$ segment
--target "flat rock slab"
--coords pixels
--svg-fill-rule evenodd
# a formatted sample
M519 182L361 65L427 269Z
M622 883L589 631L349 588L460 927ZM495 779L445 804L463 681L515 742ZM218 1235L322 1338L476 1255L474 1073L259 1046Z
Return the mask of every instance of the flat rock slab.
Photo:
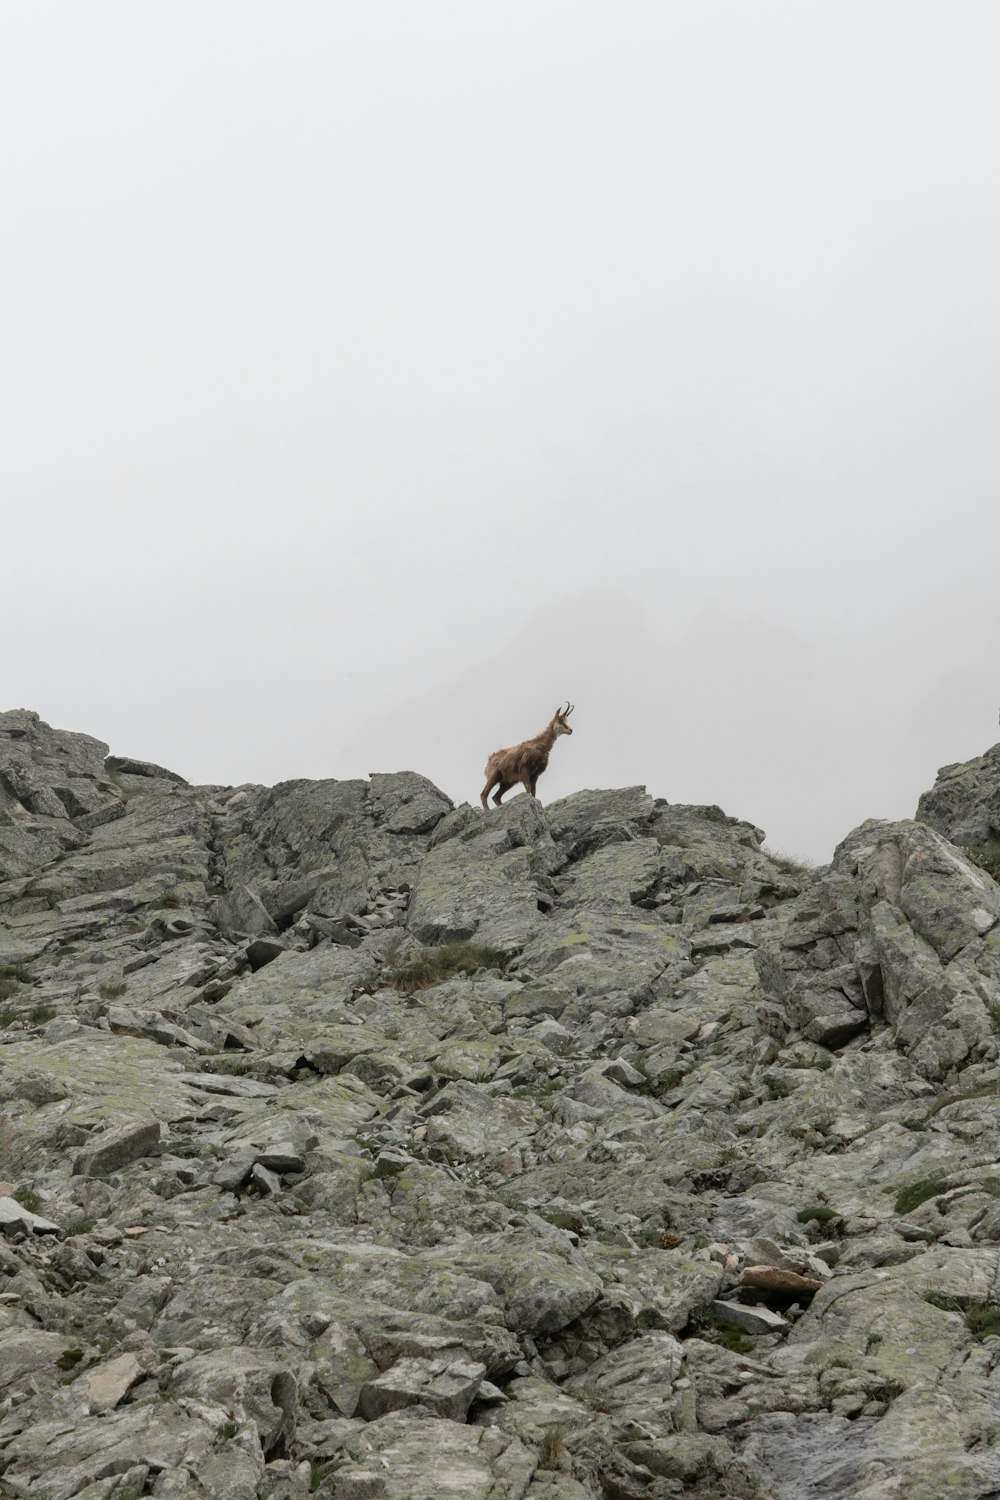
M21 1328L4 1326L0 1343L0 1386L5 1393L17 1388L18 1384L37 1376L46 1376L54 1380L60 1372L58 1362L71 1347L71 1342L61 1335L35 1328Z
M110 1410L117 1406L135 1383L142 1378L144 1372L135 1356L127 1353L105 1364L100 1365L88 1371L74 1385L74 1392L79 1394L91 1412L100 1412Z
M644 1047L665 1043L676 1044L690 1040L698 1033L701 1024L698 1018L660 1007L654 1007L627 1021L626 1030L628 1037Z
M339 1500L492 1500L521 1500L537 1467L537 1453L496 1428L471 1426L442 1419L433 1422L415 1421L400 1412L370 1425L343 1446L351 1461L337 1470L335 1493Z
M525 1142L533 1133L537 1123L537 1114L528 1103L488 1095L483 1089L462 1080L456 1080L445 1087L425 1109L428 1116L427 1141L450 1161L461 1161L499 1153Z
M824 1283L819 1279L802 1275L796 1272L765 1265L747 1266L742 1273L741 1282L746 1286L781 1293L810 1296L816 1293Z
M791 1326L789 1321L765 1307L715 1300L712 1305L713 1313L719 1318L736 1325L749 1334L757 1336L767 1334L787 1332Z
M243 1098L270 1098L280 1092L279 1086L250 1078L244 1078L223 1074L206 1073L202 1074L183 1074L179 1075L181 1081L194 1088L211 1093L218 1093Z
M5 1229L11 1226L22 1226L25 1230L35 1233L58 1233L61 1227L26 1209L12 1197L0 1197L0 1229Z
M153 1120L122 1125L94 1135L90 1144L77 1154L73 1164L73 1175L86 1177L103 1175L117 1170L148 1155L160 1142L160 1126L158 1121Z
M405 1358L398 1360L385 1372L362 1387L356 1414L369 1421L395 1410L421 1403L440 1416L459 1422L464 1421L486 1371L485 1365L460 1358Z

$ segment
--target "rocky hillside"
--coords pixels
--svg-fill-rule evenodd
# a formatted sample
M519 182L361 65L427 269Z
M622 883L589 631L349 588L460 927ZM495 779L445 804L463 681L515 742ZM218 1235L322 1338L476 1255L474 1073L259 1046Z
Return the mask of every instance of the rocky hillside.
M200 787L16 710L0 718L0 1495L35 1500L217 1497L221 1500L565 1500L974 1498L1000 1495L1000 891L1000 746L969 766L948 768L912 823L869 822L845 838L827 872L805 872L765 853L761 831L712 807L673 806L639 788L582 792L546 807L520 796L498 812L458 806L416 773L261 787Z

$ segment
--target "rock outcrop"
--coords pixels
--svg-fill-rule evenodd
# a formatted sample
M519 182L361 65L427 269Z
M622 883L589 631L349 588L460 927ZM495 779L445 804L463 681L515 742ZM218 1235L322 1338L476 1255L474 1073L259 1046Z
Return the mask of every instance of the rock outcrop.
M616 1500L984 1498L1000 1491L1000 1165L1000 892L982 852L999 838L1000 749L943 775L912 823L867 823L844 839L827 871L808 871L766 853L761 830L710 807L673 806L639 788L582 792L546 807L521 796L497 811L458 806L416 773L261 787L203 787L17 710L0 718L0 1494L18 1499L432 1500Z

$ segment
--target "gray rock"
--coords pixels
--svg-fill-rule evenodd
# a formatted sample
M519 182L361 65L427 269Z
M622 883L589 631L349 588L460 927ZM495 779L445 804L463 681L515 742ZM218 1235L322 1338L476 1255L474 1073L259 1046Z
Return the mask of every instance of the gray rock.
M105 765L105 746L19 713L0 716L0 1195L18 1204L0 1250L0 1444L12 1498L304 1500L308 1492L428 1500L443 1494L547 1500L763 1492L928 1499L997 1489L991 1368L1000 1181L992 1147L1000 1120L1000 889L949 837L988 806L991 761L954 781L926 824L868 823L846 838L829 870L812 875L766 853L760 829L709 806L668 805L640 788L581 793L548 807L521 797L497 813L458 807L414 772L268 788L194 787L150 764ZM512 959L405 994L394 985L426 944L468 934ZM729 1348L720 1321L752 1323L755 1349Z
M247 957L251 970L255 971L272 962L286 951L285 944L278 938L270 936L262 936L253 939L249 944L247 950Z
M367 1421L405 1407L421 1405L441 1416L459 1422L464 1421L486 1372L485 1366L462 1358L441 1357L436 1359L405 1358L396 1361L389 1369L361 1389L357 1413Z
M1000 840L1000 745L995 745L982 756L968 762L949 765L939 769L933 790L921 794L916 815L918 820L932 828L954 844L965 847L986 845Z
M19 1226L29 1232L37 1234L59 1232L59 1226L23 1207L15 1198L8 1196L0 1196L0 1230Z
M142 1367L134 1354L127 1353L89 1370L73 1384L72 1393L77 1396L90 1412L108 1411L117 1406L143 1375Z
M787 1332L790 1326L789 1321L762 1305L750 1305L717 1299L712 1305L715 1315L723 1321L734 1324L752 1335L759 1335Z
M224 898L216 902L212 909L213 919L221 932L229 939L237 939L242 936L254 938L263 935L272 936L277 934L277 928L267 909L257 895L246 884L238 884L228 892Z
M110 772L118 772L124 775L168 781L184 786L189 785L183 777L156 764L127 757L109 755L106 760L106 769Z
M160 1126L157 1120L132 1122L93 1134L86 1148L76 1155L72 1168L74 1175L89 1177L114 1172L148 1155L158 1146L160 1138Z

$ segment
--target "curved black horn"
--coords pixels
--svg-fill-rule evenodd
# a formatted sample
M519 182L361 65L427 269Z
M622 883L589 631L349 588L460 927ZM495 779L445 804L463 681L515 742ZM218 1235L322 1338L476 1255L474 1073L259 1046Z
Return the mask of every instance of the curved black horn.
M575 706L567 700L567 706L562 715L565 718L569 716L573 711Z

